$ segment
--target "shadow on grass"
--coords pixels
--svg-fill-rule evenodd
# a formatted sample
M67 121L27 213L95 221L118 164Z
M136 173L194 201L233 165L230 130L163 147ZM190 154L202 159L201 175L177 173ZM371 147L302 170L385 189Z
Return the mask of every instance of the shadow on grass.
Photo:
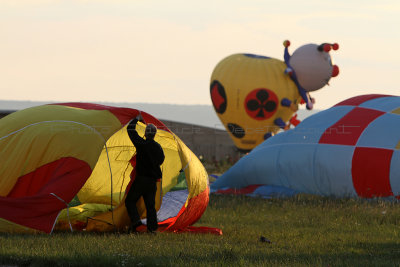
M122 261L117 257L113 258L98 255L94 255L90 257L84 259L80 257L68 256L70 257L64 256L24 256L20 254L0 253L0 264L5 264L13 266L27 266L31 267L36 266L84 266L121 266Z
M266 266L277 265L288 265L293 266L297 265L340 266L396 266L400 261L400 248L399 243L390 243L377 244L369 243L361 243L351 246L345 246L349 252L342 252L344 247L341 247L341 252L324 253L320 254L311 252L309 253L303 253L289 252L282 249L278 251L272 246L262 252L257 252L243 253L236 248L230 249L224 248L211 251L197 251L183 250L175 255L161 256L139 255L141 256L125 253L115 254L111 254L106 251L102 254L86 255L85 257L81 255L62 256L29 256L25 257L23 252L19 253L8 253L4 252L0 253L0 263L5 264L23 266L118 266L147 265L153 266L158 265L163 266L184 265L186 264L208 266L206 265L230 266L264 265Z
M202 255L194 254L189 251L183 251L175 257L175 262L188 263L202 263L202 265L216 264L219 265L240 265L244 266L251 265L263 265L267 266L274 265L293 265L336 266L399 266L400 258L400 248L399 243L392 242L390 243L377 244L369 243L360 243L355 246L346 246L348 252L338 252L334 251L327 253L292 253L282 251L278 252L271 246L271 250L264 253L257 252L243 253L230 249L224 249L219 251L215 251Z

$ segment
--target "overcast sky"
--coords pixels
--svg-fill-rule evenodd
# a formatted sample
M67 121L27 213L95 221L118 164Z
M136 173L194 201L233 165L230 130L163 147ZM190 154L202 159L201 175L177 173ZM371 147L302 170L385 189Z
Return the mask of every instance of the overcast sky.
M366 93L399 94L400 58L398 51L400 43L400 0L337 0L333 1L285 0L204 0L200 1L182 0L111 0L107 1L81 0L56 1L48 0L0 0L0 87L2 100L113 102L135 102L185 104L210 104L209 85L212 70L221 59L233 53L244 52L257 54L283 59L283 41L288 38L291 42L290 52L307 43L338 42L341 48L331 54L340 69L340 75L330 81L330 85L313 94L317 101L315 109L325 109L346 98Z

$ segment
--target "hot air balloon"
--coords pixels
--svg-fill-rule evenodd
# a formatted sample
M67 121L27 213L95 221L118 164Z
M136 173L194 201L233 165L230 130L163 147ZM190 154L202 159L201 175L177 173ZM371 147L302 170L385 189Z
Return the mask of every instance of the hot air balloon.
M0 126L0 232L29 232L40 231L49 233L55 230L66 230L106 231L123 230L130 222L124 203L125 193L135 175L135 150L127 134L127 123L138 115L140 110L106 106L88 103L64 103L39 106L15 112L1 119ZM209 197L208 176L203 166L194 154L186 147L184 143L161 122L149 114L141 112L145 122L155 124L159 129L155 138L163 148L166 158L162 166L163 176L158 186L156 203L161 231L196 231L191 225L200 218L207 206ZM146 219L144 204L138 202L138 208L145 223ZM143 135L145 124L139 123L137 127L139 134ZM213 231L212 228L207 229L199 228L199 231Z
M300 103L305 103L308 110L313 108L314 99L310 97L309 92L317 90L327 85L331 77L336 77L339 73L339 67L333 64L329 51L339 49L338 43L331 44L325 43L319 45L315 44L307 44L300 47L290 56L288 49L290 42L285 40L284 61L269 57L251 54L235 54L227 57L218 63L211 76L210 91L211 98L215 111L226 128L238 149L244 151L249 151L281 129L288 129L292 123L295 127L299 122L294 114L297 110Z
M217 191L228 188L239 189L249 194L249 186L264 185L283 187L300 192L327 196L371 198L376 197L398 197L400 193L400 97L384 95L361 95L341 102L331 108L308 117L295 128L278 134L268 139L243 158L211 185L212 191Z

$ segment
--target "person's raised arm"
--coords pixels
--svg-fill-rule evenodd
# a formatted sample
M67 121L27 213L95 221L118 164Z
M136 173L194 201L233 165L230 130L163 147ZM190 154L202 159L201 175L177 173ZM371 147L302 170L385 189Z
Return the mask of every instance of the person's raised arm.
M140 113L136 118L130 121L127 127L127 129L128 135L132 142L135 146L144 142L144 141L139 135L136 130L136 126L138 121L143 119Z
M136 118L131 120L128 125L127 128L128 132L132 131L136 131L136 128L135 130L138 121L139 121L137 117Z

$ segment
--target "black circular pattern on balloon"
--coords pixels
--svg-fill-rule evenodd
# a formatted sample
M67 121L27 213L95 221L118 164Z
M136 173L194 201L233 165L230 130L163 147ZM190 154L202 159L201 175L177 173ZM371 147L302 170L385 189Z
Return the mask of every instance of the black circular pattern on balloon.
M227 99L224 87L223 86L218 80L215 80L211 83L210 88L210 92L213 105L217 113L222 114L226 111L227 105Z
M227 126L229 130L232 134L234 136L237 138L243 138L245 135L245 130L240 126L236 124L232 123L228 123Z
M245 103L245 107L247 112L249 116L258 120L263 120L268 118L272 116L275 112L277 108L277 98L275 94L271 91L267 89L256 89L251 92L247 97Z

